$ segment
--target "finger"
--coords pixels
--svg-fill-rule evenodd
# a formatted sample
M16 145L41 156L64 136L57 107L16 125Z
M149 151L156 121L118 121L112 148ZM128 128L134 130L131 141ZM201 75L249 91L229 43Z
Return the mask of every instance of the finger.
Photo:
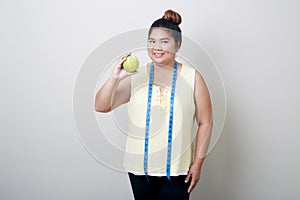
M193 173L189 172L185 180L185 184L186 183L190 180L192 174Z
M191 183L188 189L188 193L190 193L192 191L196 184L196 182L192 179Z
M121 57L119 60L118 64L120 65L128 58L126 57Z
M188 190L189 194L195 187L200 179L199 177L195 176L193 177L192 178L191 183L189 188Z
M127 58L125 56L124 58L120 58L120 59L117 64L117 68L120 69L121 69L123 64Z
M122 64L126 59L130 54L131 56L131 52L128 52L126 53L121 56L120 56L118 64Z
M131 55L131 52L128 52L126 53L121 56L121 59L126 58L130 55Z
M136 74L140 71L136 70L133 72L131 72L132 75Z
M127 72L127 74L132 75L134 75L138 73L138 70L137 70L133 72Z
M131 55L131 52L130 52L123 54L119 59L119 60L117 64L118 67L116 68L120 68L118 69L122 68L122 65L129 55Z

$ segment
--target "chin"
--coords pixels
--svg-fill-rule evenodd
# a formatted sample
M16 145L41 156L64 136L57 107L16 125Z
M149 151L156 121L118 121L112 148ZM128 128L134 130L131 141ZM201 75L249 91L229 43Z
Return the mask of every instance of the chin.
M166 65L166 61L162 60L154 59L152 59L153 63L155 63L155 64L163 66Z
M151 55L151 59L154 63L162 65L166 63L167 59L166 58L165 59L163 55L162 57L157 57L153 55Z

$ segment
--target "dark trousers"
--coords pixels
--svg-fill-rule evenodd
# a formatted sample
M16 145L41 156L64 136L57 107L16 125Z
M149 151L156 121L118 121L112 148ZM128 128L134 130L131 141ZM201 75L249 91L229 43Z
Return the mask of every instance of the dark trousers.
M128 173L132 188L135 200L189 200L189 193L187 192L190 182L186 183L184 181L187 175L172 176L170 182L166 176L160 177L152 176L148 176L148 181L145 175L135 175L131 173Z

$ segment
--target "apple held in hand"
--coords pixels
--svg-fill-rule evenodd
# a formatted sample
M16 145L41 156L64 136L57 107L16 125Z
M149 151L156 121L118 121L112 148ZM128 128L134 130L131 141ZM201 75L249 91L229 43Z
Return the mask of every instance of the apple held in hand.
M126 71L130 72L134 72L137 68L138 70L139 65L139 61L137 57L132 55L129 55L123 63L123 67Z

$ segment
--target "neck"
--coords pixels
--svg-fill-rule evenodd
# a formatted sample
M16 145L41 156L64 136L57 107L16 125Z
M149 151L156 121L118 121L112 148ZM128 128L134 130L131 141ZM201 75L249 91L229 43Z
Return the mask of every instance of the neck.
M155 63L154 61L154 66L161 68L173 68L174 67L174 63L177 61L173 60L167 63L163 64Z

